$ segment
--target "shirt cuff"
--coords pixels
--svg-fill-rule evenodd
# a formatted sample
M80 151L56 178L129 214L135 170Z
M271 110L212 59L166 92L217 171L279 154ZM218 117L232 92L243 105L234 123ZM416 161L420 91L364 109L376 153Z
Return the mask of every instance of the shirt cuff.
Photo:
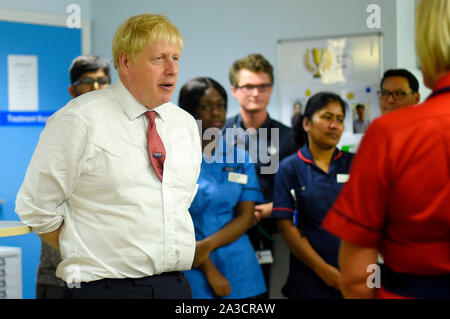
M38 207L19 193L16 200L16 213L24 224L31 227L32 231L38 235L47 233L52 232L56 230L62 225L64 218L64 205L60 205L60 206L56 208L56 211L48 211L42 208Z
M244 201L254 201L254 202L259 204L264 202L264 199L260 190L256 188L246 188L248 189L244 189L239 199L239 202Z
M367 226L353 219L347 215L333 208L328 213L322 223L322 227L329 232L342 239L357 245L368 247L378 248L381 237L381 230Z

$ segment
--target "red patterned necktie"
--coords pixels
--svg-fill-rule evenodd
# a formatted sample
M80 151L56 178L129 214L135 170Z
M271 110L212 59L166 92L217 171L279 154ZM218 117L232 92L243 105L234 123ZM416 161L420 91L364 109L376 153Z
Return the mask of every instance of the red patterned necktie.
M162 183L164 161L165 161L166 154L163 142L158 134L156 127L155 119L156 111L148 111L145 113L147 117L149 122L147 132L148 151L150 160L155 171L157 175Z

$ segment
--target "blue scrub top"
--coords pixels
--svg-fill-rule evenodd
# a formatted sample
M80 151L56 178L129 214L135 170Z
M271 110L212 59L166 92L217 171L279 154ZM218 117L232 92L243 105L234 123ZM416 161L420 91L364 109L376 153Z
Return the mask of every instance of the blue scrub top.
M275 177L273 218L293 218L294 209L298 212L298 222L297 226L317 253L329 264L338 267L338 252L340 244L340 239L324 230L321 225L322 221L339 194L348 176L351 163L354 154L343 152L336 148L334 152L328 173L325 172L315 164L307 144L305 143L296 154L292 154L280 163L280 168ZM291 254L288 281L301 281L306 285L316 285L322 281L317 275L297 258ZM292 188L295 192L296 201L291 193Z
M215 152L212 160L203 156L200 174L198 181L199 188L189 210L194 223L196 240L201 240L213 234L222 228L234 218L234 209L240 201L254 201L262 204L263 198L254 166L249 159L249 154L234 147L229 147L221 140L218 147L221 151ZM231 289L230 295L222 298L233 299L238 299L256 296L265 292L266 288L262 271L257 261L255 253L247 235L245 234L232 243L216 249L210 254L210 258L218 269L230 283ZM184 273L190 283L193 299L204 299L215 298L213 291L202 272L196 268ZM248 180L245 184L228 180L230 176L236 173L246 175Z

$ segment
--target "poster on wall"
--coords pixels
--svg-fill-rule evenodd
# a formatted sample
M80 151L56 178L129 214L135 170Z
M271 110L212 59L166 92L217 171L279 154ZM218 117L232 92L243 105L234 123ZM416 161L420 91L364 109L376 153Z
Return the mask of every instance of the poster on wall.
M39 106L38 91L38 57L34 55L7 55L8 67L8 87L9 107L9 111L38 111Z
M295 110L303 110L309 97L321 91L333 92L340 95L347 103L345 129L338 147L354 152L358 146L367 124L380 115L377 93L381 76L382 63L381 58L381 34L376 34L315 38L282 40L278 40L278 98L279 112L281 121L287 125L292 125L292 118Z

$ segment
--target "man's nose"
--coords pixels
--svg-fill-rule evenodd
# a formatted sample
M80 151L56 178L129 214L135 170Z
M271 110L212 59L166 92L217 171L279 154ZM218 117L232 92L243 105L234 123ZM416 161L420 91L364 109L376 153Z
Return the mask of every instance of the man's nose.
M394 94L389 94L387 100L389 102L394 102L395 101L393 95Z
M167 60L168 62L166 64L166 74L169 75L177 75L178 71L178 62L173 60Z
M251 93L252 96L256 96L259 95L259 91L260 92L258 87L253 87Z

